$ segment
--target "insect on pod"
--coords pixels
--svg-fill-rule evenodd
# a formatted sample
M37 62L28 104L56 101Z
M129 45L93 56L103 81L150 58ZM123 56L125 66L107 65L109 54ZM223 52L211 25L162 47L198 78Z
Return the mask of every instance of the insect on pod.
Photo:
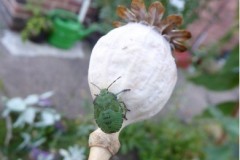
M119 77L111 83L107 88L102 89L95 84L91 83L93 85L99 89L100 93L94 95L96 96L93 102L94 106L94 117L99 128L106 133L114 133L120 130L122 126L123 120L123 119L127 120L126 115L127 112L130 111L126 106L124 102L119 100L117 97L119 94L125 92L130 91L130 89L125 89L115 94L111 92L108 90L117 80L121 78L122 77Z

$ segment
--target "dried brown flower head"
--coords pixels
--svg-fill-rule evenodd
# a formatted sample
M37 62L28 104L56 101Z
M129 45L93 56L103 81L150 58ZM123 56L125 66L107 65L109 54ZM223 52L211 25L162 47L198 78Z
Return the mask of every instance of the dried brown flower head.
M170 15L165 18L167 19L162 19L165 9L161 2L156 1L151 4L147 10L143 0L132 0L131 7L131 9L129 9L124 6L118 6L117 11L118 16L125 21L125 23L117 21L113 23L115 27L119 27L126 24L127 23L132 22L140 23L152 26L170 42L171 48L181 52L185 51L187 49L183 44L187 39L191 38L191 34L189 31L185 30L181 30L177 29L182 23L183 22L183 18L181 16L177 15Z

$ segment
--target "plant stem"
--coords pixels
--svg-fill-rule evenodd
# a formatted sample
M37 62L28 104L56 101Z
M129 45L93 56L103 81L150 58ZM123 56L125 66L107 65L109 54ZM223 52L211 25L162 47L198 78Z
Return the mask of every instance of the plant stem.
M87 160L109 160L111 156L115 155L118 151L120 147L120 143L118 138L119 134L119 132L108 134L104 133L102 130L98 129L96 130L90 134L89 139L89 146L91 147L90 150L89 159Z
M7 130L5 141L4 143L7 148L9 144L9 143L12 138L12 120L10 116L7 116L6 119L6 132Z
M100 147L91 147L89 156L88 160L98 160L96 159L101 160L108 160L110 159L112 155L111 154L107 149Z

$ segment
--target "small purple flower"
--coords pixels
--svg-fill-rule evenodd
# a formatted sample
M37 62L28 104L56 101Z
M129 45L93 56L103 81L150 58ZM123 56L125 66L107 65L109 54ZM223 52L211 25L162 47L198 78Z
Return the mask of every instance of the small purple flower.
M65 132L66 131L66 127L63 123L62 121L59 121L55 122L54 126L57 130L61 132Z
M30 152L30 158L33 160L53 160L54 158L54 154L50 153L51 152L44 151L40 149L36 148L33 148Z
M50 99L54 94L54 92L53 91L50 91L46 92L40 95L39 98L38 105L44 107L48 107L52 106L52 101L51 103Z
M42 107L48 107L52 106L52 101L51 103L50 99L39 99L38 105Z

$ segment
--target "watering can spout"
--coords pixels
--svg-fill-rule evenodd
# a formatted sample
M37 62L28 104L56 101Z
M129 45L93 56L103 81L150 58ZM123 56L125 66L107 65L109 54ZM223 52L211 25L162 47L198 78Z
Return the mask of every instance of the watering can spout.
M98 31L98 29L97 25L94 24L84 29L83 27L80 31L79 29L79 35L80 39L82 39L86 37L92 33L96 31Z

